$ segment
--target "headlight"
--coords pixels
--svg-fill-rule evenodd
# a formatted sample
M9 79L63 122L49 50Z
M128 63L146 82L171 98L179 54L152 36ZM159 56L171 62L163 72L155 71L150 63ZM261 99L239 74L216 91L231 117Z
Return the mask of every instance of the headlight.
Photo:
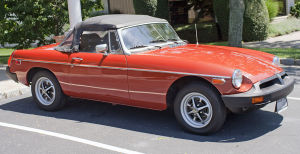
M277 67L280 63L280 59L276 56L274 56L272 63L273 65L277 65Z
M240 88L241 85L243 80L242 72L238 69L235 69L232 76L232 83L235 88Z

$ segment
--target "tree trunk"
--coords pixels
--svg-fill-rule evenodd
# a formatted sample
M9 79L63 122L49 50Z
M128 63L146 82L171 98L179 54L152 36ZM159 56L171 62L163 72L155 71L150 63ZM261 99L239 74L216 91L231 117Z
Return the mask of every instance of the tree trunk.
M242 41L243 23L243 17L245 8L244 1L245 0L230 0L229 8L230 8L229 27L229 32L228 36L229 46L238 47L242 47Z

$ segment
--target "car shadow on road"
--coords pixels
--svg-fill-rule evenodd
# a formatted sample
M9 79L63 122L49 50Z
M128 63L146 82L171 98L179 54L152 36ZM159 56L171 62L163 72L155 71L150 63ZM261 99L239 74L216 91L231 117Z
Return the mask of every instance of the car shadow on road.
M271 112L260 110L254 111L246 114L236 115L229 115L223 129L217 133L209 136L202 136L185 132L181 128L177 123L171 111L156 111L118 105L114 106L110 104L84 100L71 99L66 107L62 110L54 112L49 112L41 110L35 105L31 96L26 98L0 105L0 109L10 111L28 114L51 117L59 119L63 119L96 124L119 128L134 131L169 137L202 142L241 142L251 140L259 137L280 127L283 119L281 115Z

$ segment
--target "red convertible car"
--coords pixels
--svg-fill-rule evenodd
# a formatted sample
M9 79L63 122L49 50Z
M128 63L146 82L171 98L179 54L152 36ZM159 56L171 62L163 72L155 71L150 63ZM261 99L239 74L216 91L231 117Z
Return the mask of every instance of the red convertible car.
M13 52L8 62L7 73L12 79L28 86L31 85L32 95L39 107L45 110L57 110L64 106L68 97L80 98L157 110L172 109L180 125L185 129L191 132L202 134L215 132L221 128L225 121L228 112L238 113L260 108L269 103L276 101L276 108L277 112L287 107L287 101L286 96L294 89L294 79L288 76L279 66L279 59L274 55L254 50L221 46L188 44L180 38L166 20L143 15L105 15L91 18L76 25L66 36L63 43L48 45L28 50L17 50Z

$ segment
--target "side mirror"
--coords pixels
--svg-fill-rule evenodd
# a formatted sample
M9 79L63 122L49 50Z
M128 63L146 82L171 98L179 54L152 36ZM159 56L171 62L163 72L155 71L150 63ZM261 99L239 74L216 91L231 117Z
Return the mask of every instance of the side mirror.
M106 57L108 55L108 51L107 53L108 49L107 44L99 44L101 45L96 45L95 49L96 47L96 53L103 53Z

